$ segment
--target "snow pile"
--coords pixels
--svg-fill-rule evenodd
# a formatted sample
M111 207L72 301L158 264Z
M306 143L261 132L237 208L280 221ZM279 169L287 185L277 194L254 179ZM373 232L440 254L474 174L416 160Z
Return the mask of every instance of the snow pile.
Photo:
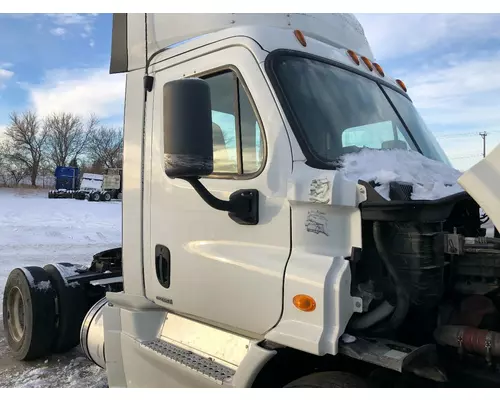
M389 183L395 181L405 182L413 185L412 200L433 200L445 197L463 191L463 189L456 181L462 175L459 171L445 164L428 158L415 151L398 149L378 150L365 148L359 152L344 155L341 160L342 166L340 170L344 173L347 179L355 181L362 180L368 182L373 181L381 186L376 187L377 192L389 201Z

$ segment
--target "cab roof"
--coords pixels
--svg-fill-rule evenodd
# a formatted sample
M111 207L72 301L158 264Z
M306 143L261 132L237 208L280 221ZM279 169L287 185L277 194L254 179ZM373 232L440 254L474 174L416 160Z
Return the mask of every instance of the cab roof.
M112 45L110 67L110 73L117 73L126 72L146 67L146 60L159 51L190 39L236 27L253 27L252 31L259 27L301 30L304 35L335 46L350 49L371 59L373 55L361 25L355 16L351 14L258 14L254 13L244 14L231 13L219 14L140 14L113 14Z

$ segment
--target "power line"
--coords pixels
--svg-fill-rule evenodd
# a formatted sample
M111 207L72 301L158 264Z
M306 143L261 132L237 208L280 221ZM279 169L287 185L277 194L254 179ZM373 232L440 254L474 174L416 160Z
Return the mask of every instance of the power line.
M485 158L486 156L486 139L489 134L493 133L500 133L497 131L481 131L483 132L473 133L473 132L457 134L440 135L436 135L437 140L438 139L466 139L471 138L476 135L479 134L483 142L482 157ZM472 156L457 157L459 158L463 158L476 157L471 155ZM456 159L458 158L456 157L450 157Z
M470 139L477 135L477 133L473 133L475 134L465 135L466 134L452 135L440 136L436 135L436 137L438 140L451 139Z
M438 139L452 139L461 138L465 139L475 137L478 133L478 132L461 132L463 133L458 133L440 134L438 133L434 136ZM500 131L496 130L488 130L487 133L489 135L495 135L500 134ZM480 131L479 134L484 133Z
M466 138L475 136L478 133L474 132L462 132L464 133L460 133L442 134L436 134L436 137L440 139L457 138Z
M481 157L483 155L479 154L473 154L475 155L470 154L472 155L455 156L449 156L450 159L456 160L461 159L465 159Z

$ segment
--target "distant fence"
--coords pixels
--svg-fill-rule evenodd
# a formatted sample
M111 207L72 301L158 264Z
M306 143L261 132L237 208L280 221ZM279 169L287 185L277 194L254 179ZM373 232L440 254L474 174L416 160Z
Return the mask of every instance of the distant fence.
M29 177L24 178L16 185L15 180L9 177L0 177L0 187L22 187L31 186L31 178ZM39 176L36 180L36 186L42 188L46 188L51 189L55 188L55 176Z

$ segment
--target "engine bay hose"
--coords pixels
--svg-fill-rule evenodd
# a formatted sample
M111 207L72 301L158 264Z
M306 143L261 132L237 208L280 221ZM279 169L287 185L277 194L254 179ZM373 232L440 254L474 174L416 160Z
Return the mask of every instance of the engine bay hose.
M396 304L395 309L388 323L376 329L377 333L385 332L391 330L397 329L402 324L408 313L410 303L410 299L408 291L404 287L395 268L390 260L388 253L383 243L381 224L377 220L373 225L373 237L377 251L391 279L395 289L396 297Z
M352 320L350 327L355 330L359 331L367 329L371 327L377 323L383 320L392 314L395 308L394 306L387 301L383 301L381 304L371 311L363 314Z

